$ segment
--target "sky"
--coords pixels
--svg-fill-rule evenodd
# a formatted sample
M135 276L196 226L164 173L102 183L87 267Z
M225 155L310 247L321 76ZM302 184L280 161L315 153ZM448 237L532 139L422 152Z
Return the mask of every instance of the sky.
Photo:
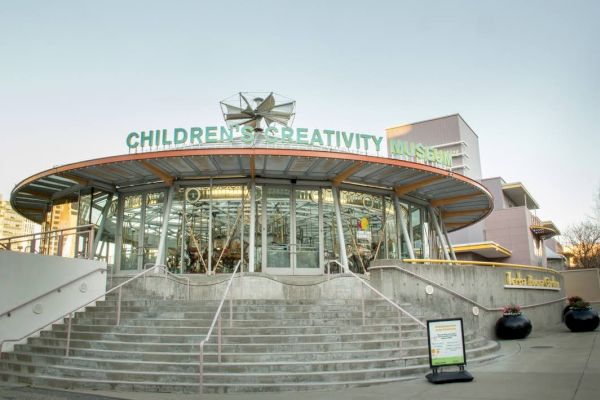
M479 137L483 177L501 176L508 182L522 182L540 205L539 218L553 220L561 230L590 216L600 182L600 130L596 122L600 112L600 2L596 1L276 1L76 1L3 1L0 11L0 192L6 200L15 184L28 176L57 165L127 152L125 137L131 131L188 126L223 125L219 101L239 91L274 91L297 101L295 127L323 127L385 135L386 128L459 112Z

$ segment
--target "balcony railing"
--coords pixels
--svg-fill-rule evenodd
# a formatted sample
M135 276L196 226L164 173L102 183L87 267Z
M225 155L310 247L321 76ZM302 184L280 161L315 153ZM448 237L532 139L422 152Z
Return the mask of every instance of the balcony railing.
M47 255L51 255L74 258L82 258L93 259L94 225L90 224L73 227L31 234L26 235L14 236L0 239L0 250L17 251Z

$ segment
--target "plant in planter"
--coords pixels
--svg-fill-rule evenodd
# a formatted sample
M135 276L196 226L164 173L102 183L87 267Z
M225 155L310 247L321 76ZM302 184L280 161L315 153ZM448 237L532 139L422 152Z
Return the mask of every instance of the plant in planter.
M590 303L583 301L580 297L578 300L570 304L570 308L564 315L564 321L568 328L573 332L593 331L600 325L600 319L597 312L590 305Z
M503 315L496 323L495 330L497 336L501 339L522 339L528 336L532 330L532 326L531 322L521 311L520 306L512 304L509 304L502 309Z
M562 314L562 320L564 323L564 319L566 314L572 307L576 302L583 301L583 300L581 297L577 296L570 296L572 297L568 297L567 300L568 304L564 307Z

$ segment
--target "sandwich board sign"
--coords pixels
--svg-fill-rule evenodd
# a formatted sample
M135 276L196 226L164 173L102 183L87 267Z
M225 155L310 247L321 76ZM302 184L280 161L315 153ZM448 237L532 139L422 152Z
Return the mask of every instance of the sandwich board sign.
M461 318L450 318L448 319L427 320L427 324L429 361L432 372L426 376L429 381L433 383L442 383L472 381L474 377L465 370L466 360L466 354L464 342L463 322ZM441 367L450 367L458 365L459 371L450 372L440 371Z

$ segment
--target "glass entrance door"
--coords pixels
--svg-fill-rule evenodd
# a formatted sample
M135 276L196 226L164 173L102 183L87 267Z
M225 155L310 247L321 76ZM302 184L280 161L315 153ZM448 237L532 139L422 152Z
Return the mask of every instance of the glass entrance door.
M265 254L262 255L266 265L266 272L277 274L289 275L293 273L291 259L291 237L290 232L291 214L291 188L285 187L266 187L263 191L263 202L264 213L267 220L265 224L266 232L262 239L264 244Z
M294 274L303 275L312 275L321 273L321 269L320 250L323 246L322 231L320 228L323 224L320 189L294 189L295 243L293 247L295 251L294 270Z
M280 275L312 275L321 274L323 270L321 265L322 231L322 211L319 189L301 189L289 187L264 187L263 192L263 211L265 215L265 232L262 236L264 253L262 257L265 272Z

